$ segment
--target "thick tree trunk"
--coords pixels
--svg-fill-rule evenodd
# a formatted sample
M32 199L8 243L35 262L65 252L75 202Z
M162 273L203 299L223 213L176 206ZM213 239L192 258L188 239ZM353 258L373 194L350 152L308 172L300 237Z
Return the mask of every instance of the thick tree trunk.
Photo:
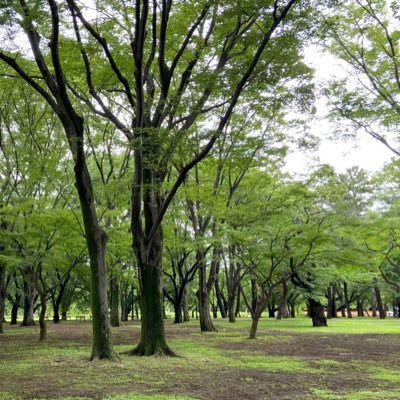
M59 304L53 303L53 323L59 323L60 321L60 313Z
M175 303L174 306L174 323L181 323L183 322L182 313L182 304Z
M350 308L348 292L348 286L346 281L344 281L343 286L344 290L345 308L346 306L347 316L348 318L352 318L351 308Z
M323 326L327 326L327 320L324 314L324 307L320 302L313 299L309 299L309 303L310 315L312 319L313 326L316 327Z
M141 291L141 314L142 318L141 329L141 337L138 345L130 354L143 356L160 355L174 355L168 346L165 337L164 320L162 302L163 302L162 289L162 272L160 266L140 265L139 268Z
M376 300L377 307L379 312L379 318L381 319L385 319L386 317L386 312L383 305L381 296L380 289L377 283L374 283L374 289Z
M114 276L113 275L110 279L110 295L111 299L110 310L110 322L112 327L119 327L120 325L119 293L120 286L119 283L118 278Z

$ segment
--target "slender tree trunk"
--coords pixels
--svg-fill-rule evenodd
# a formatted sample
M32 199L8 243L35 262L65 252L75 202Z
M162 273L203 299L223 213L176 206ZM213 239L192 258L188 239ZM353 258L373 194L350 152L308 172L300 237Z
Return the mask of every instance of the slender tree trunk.
M35 295L34 278L34 274L33 269L34 268L30 267L23 273L24 277L24 312L22 326L31 326L35 325L34 318L34 301Z
M344 290L345 308L346 306L347 316L348 318L352 318L351 308L350 307L348 293L348 286L346 281L344 281L343 286Z
M235 313L235 300L236 298L235 293L229 293L228 298L228 310L229 322L233 323L236 322Z
M374 283L374 289L376 300L377 307L379 312L379 318L381 319L385 319L386 315L386 312L383 305L381 296L380 289L377 283Z
M0 333L3 333L3 325L5 308L6 290L6 286L7 281L6 276L6 272L5 267L0 266Z
M110 281L110 295L111 299L110 303L110 320L111 326L115 327L119 327L120 323L119 294L120 287L119 282L117 277L113 276L111 276Z
M184 322L188 322L190 321L189 308L188 292L188 288L186 286L183 293L183 320Z
M283 318L288 318L287 301L288 291L288 287L286 282L284 280L281 285L281 297L278 310L278 313L276 318L279 320Z
M241 287L240 283L237 289L236 306L235 313L235 317L240 317L241 299Z
M337 318L336 296L336 287L335 285L331 283L328 288L328 301L327 318L329 319L333 318Z
M209 294L210 292L207 286L207 277L205 255L202 250L197 250L197 259L199 267L198 269L199 273L199 288L197 292L198 303L199 307L200 326L201 332L211 332L216 330L212 322L210 308L210 301Z
M40 300L41 308L39 316L39 320L40 332L39 341L45 341L47 338L47 325L46 321L47 301L46 302L47 293L45 292L41 293L40 294Z
M251 325L249 338L252 339L256 339L257 337L257 330L260 317L261 316L257 314L257 315L252 316L252 323Z
M17 325L18 310L20 306L19 305L19 301L17 302L13 302L12 305L11 314L11 318L10 325Z
M223 299L220 288L219 283L219 279L216 279L215 282L215 292L217 300L219 311L220 309L221 317L223 318L227 318L227 313L225 308Z
M60 305L55 302L53 304L53 323L59 323L60 321Z
M358 317L364 317L364 310L363 303L362 301L358 299L357 302L357 313Z

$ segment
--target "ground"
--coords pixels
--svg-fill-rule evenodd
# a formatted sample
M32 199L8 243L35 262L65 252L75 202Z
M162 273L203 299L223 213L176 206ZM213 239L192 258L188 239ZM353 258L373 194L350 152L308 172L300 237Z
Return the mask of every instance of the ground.
M167 320L166 326L169 345L180 357L173 358L121 356L121 362L88 361L91 339L90 322L65 322L55 325L49 322L49 338L47 343L38 343L38 328L6 327L5 333L0 335L0 400L50 399L69 400L105 399L110 400L186 400L197 399L240 400L326 399L369 400L400 399L400 319L379 320L370 318L338 319L330 320L327 328L312 328L307 318L277 321L264 318L260 323L258 340L247 339L250 320L241 318L236 324L218 320L214 323L220 332L200 334L197 321L176 326ZM112 329L115 350L121 352L132 349L139 339L140 326L137 321Z

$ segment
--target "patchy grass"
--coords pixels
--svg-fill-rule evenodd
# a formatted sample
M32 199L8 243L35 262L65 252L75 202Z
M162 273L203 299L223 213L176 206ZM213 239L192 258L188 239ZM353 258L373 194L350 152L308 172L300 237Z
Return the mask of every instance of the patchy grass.
M119 363L112 363L105 361L89 362L91 335L89 323L65 322L57 325L49 324L49 338L47 343L38 343L38 328L6 327L6 332L0 336L0 400L38 400L47 399L70 400L174 400L215 399L225 400L246 399L322 399L372 400L379 399L400 399L400 379L398 379L400 343L400 320L393 319L383 320L360 318L330 320L328 328L312 328L307 318L279 321L264 319L260 322L259 340L247 339L250 320L241 318L234 324L219 320L215 323L220 332L200 333L197 321L175 326L167 320L166 327L169 344L180 356L175 358L134 357L123 354ZM131 349L139 339L138 323L134 322L112 330L116 350L121 352Z

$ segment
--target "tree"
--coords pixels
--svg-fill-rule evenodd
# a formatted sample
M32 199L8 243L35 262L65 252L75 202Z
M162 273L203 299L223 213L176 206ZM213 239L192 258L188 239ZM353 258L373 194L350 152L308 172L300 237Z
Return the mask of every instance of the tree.
M349 78L331 83L327 92L335 115L349 122L355 129L361 129L382 143L396 155L400 156L399 141L400 101L397 94L400 89L400 32L398 28L398 21L400 17L398 5L388 0L358 0L348 2L332 17L328 18L326 28L328 49L335 56L342 60L348 68Z

